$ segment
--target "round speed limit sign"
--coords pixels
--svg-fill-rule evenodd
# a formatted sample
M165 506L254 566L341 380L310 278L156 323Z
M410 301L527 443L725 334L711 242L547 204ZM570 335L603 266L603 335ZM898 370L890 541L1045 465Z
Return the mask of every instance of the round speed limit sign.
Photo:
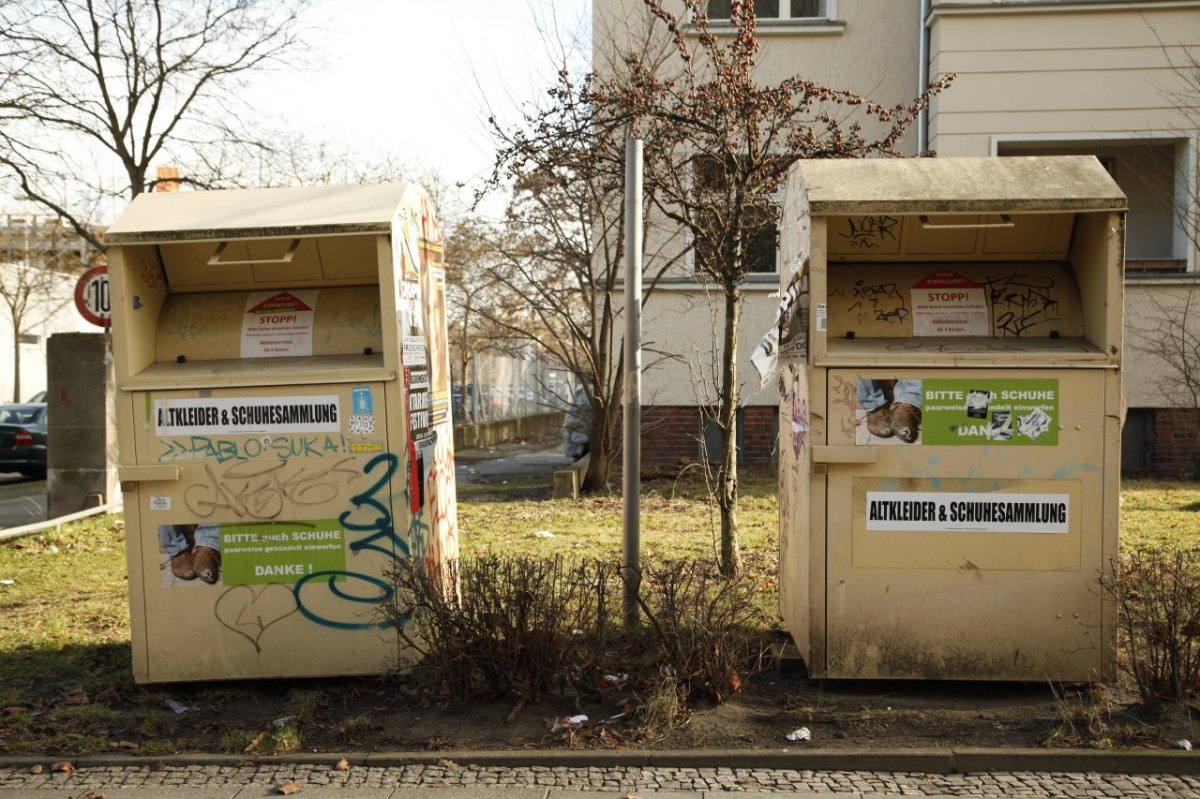
M90 269L82 275L76 285L74 295L76 307L85 320L95 325L106 328L110 326L111 318L111 310L107 266L101 265Z

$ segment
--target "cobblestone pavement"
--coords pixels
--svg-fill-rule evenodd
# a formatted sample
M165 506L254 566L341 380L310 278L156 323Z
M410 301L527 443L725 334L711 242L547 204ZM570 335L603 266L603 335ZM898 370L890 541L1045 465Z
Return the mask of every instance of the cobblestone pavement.
M115 797L170 795L185 787L191 797L239 797L278 795L277 786L291 780L301 786L300 798L331 794L393 798L427 796L431 788L442 797L492 797L500 799L564 799L569 794L585 791L638 793L647 799L731 792L790 792L813 795L910 796L1064 797L1070 799L1092 799L1098 797L1200 797L1200 777L1188 776L1018 772L969 774L939 774L850 771L829 772L771 769L632 767L494 767L414 765L390 768L362 766L339 772L328 765L273 764L236 766L197 765L81 768L71 773L32 773L29 767L0 769L0 798L55 795Z

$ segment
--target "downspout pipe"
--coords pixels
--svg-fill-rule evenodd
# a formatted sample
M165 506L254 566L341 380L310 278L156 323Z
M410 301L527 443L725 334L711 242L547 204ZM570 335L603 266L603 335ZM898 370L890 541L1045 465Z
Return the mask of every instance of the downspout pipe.
M918 79L917 96L923 94L929 87L929 34L926 22L929 12L930 0L919 0L918 39ZM917 154L919 155L927 151L929 143L928 126L928 108L922 108L919 112L917 122Z

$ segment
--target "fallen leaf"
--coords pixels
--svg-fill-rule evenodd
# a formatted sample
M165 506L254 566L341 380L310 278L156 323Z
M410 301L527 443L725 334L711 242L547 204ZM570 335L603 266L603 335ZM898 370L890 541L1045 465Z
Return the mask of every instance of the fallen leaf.
M97 793L93 791L87 791L78 798L81 799L106 799L106 795L102 793Z
M453 760L445 759L439 759L437 762L438 766L448 769L455 769L459 767Z
M11 706L4 708L3 712L7 715L12 715L26 713L30 712L29 708L18 706Z
M117 748L129 751L136 751L141 747L137 743L125 740L120 740L117 745Z
M621 799L644 799L639 794L629 793L622 796Z
M302 786L294 781L289 781L279 784L276 789L279 794L287 795L296 794L302 790Z
M268 734L264 731L258 733L244 749L244 753L249 753L258 749L266 738Z
M68 761L61 761L52 765L52 771L66 773L72 773L75 769L74 765Z
M75 688L69 692L63 700L65 704L72 705L79 705L88 704L89 701L86 692L81 688Z
M334 765L334 770L342 771L346 771L350 769L350 764L346 758L342 758Z
M29 772L32 774L40 774L44 772L44 767L40 764L35 764L30 767Z

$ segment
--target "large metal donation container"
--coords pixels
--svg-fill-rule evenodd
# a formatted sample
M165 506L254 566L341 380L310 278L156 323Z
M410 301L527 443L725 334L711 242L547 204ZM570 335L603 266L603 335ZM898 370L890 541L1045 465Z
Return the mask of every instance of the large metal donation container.
M393 591L388 569L407 557L437 564L457 554L455 502L442 238L425 195L413 185L395 185L142 194L108 231L121 481L125 507L134 675L139 682L381 673L394 664L397 637L379 606Z
M1115 611L1097 581L1117 552L1120 445L1124 196L1096 159L1090 157L802 161L789 172L781 226L783 298L779 318L781 611L812 676L832 678L912 678L1092 681L1113 675Z

